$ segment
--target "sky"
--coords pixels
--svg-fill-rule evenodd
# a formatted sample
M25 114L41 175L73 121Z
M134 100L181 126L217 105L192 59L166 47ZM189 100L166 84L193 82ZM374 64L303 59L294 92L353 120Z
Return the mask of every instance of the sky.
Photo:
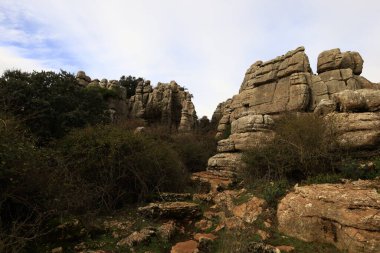
M20 69L25 71L40 70L65 70L75 74L78 70L83 70L92 78L118 79L123 75L130 75L151 80L152 84L174 80L194 95L193 101L199 118L205 115L210 118L217 104L237 94L247 68L257 60L269 60L301 46L305 47L313 70L315 73L318 54L325 50L339 48L343 51L358 51L364 59L364 69L362 75L374 82L380 82L380 1L374 0L184 0L0 0L0 73L8 69Z

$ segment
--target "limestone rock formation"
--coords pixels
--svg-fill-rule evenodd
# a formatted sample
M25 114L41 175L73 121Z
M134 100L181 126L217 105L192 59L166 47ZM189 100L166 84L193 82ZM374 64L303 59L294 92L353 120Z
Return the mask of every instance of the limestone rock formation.
M363 65L363 60L361 56L358 52L341 52L339 48L328 50L321 53L318 58L317 68L317 72L320 73L327 71L339 69L351 69L355 75L359 75L362 73Z
M306 241L315 241L331 243L342 250L346 250L351 253L371 253L380 252L380 198L379 189L380 181L378 179L373 181L359 181L343 184L330 184L312 185L294 188L294 192L290 193L283 198L278 206L277 215L280 231L288 235L296 237Z
M174 81L167 84L160 83L154 88L151 86L149 81L145 82L140 82L136 89L136 94L129 99L128 104L128 115L132 118L141 118L146 120L149 122L160 122L172 128L185 132L194 129L197 122L197 117L194 105L191 100L192 95Z
M257 61L247 70L238 94L217 106L212 119L214 122L219 120L216 137L220 139L217 149L219 153L210 159L208 169L210 175L214 172L227 171L231 174L242 166L239 153L264 143L272 138L274 134L272 127L277 117L287 111L313 113L323 116L333 114L339 129L341 143L348 148L373 147L380 143L380 129L378 123L378 113L380 109L380 99L379 84L372 83L360 75L362 71L364 61L358 52L341 52L338 48L322 52L318 57L317 75L312 72L304 47L300 47L294 50L267 62Z
M111 120L130 118L136 118L145 120L151 123L161 123L166 125L172 129L187 132L193 130L197 124L197 117L194 105L191 100L192 95L174 81L167 84L160 83L154 88L151 86L150 81L143 81L138 84L135 91L135 95L127 99L127 92L126 88L119 84L118 80L96 79L92 79L83 71L78 71L76 78L79 85L85 87L98 87L111 90L115 92L116 96L108 98L108 104Z
M380 140L380 112L365 112L361 113L333 113L327 116L332 118L335 125L339 134L338 139L342 145L352 148L368 148L375 147L379 144Z

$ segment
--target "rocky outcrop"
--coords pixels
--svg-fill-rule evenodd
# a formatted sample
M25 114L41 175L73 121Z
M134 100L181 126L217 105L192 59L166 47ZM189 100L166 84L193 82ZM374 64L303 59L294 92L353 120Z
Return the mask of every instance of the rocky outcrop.
M370 253L380 252L380 208L379 179L372 181L357 181L344 184L330 184L312 185L294 188L294 192L290 193L283 198L278 206L277 215L280 231L288 235L296 237L306 241L314 241L331 243L335 245L340 249L353 253L359 252Z
M152 87L149 80L140 82L135 89L135 95L127 97L127 90L117 80L97 79L92 79L83 71L78 71L76 78L79 85L85 87L98 87L114 91L116 96L109 96L107 101L110 115L112 121L128 118L134 118L146 120L149 123L161 123L173 130L178 130L182 132L187 132L193 130L197 124L197 117L194 105L191 100L192 95L174 81L167 84L159 83L156 87Z
M149 80L144 82L140 82L137 86L135 95L128 100L128 116L132 118L141 118L146 120L151 123L161 123L170 127L170 128L177 129L184 132L189 131L195 128L197 121L197 117L194 105L191 100L192 95L174 81L167 84L160 83L154 88L151 86Z
M220 154L210 158L208 169L211 173L220 167L231 172L238 170L241 165L238 153L263 144L275 135L271 128L277 117L285 112L299 112L314 113L323 116L333 114L339 130L339 139L347 148L374 147L380 142L379 136L378 113L380 109L380 98L379 85L371 82L361 76L364 61L358 52L341 52L338 48L322 52L318 57L317 75L312 72L304 47L300 47L294 50L267 62L257 61L247 70L238 94L225 102L219 104L213 116L214 121L219 120L216 137L220 140L217 149ZM234 157L233 162L229 164L225 162L226 157ZM226 164L222 166L210 166L217 164Z

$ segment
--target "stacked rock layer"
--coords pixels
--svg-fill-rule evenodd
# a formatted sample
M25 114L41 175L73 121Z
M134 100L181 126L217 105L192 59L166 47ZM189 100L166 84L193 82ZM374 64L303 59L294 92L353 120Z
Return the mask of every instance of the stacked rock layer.
M238 94L218 105L213 116L213 121L218 121L217 126L218 149L219 154L209 159L208 168L209 173L214 171L220 174L225 171L225 176L237 171L241 165L241 152L262 144L271 139L274 134L270 127L278 116L287 111L296 112L315 113L323 116L334 117L340 133L340 142L350 148L372 147L380 142L380 95L379 84L373 83L361 76L364 61L358 52L341 52L339 48L322 52L318 57L317 74L313 74L304 48L300 47L294 50L267 62L257 61L247 70Z
M98 87L115 91L117 95L116 97L108 98L108 102L109 112L112 120L127 118L132 118L143 119L152 124L157 123L163 124L174 130L185 132L193 130L197 123L197 117L194 105L191 100L192 95L174 81L167 83L160 83L154 88L151 86L150 81L141 81L137 86L134 95L127 99L127 92L125 87L121 86L117 80L112 80L102 79L100 82L98 78L93 80L83 71L79 71L76 76L79 85L90 88L93 87Z

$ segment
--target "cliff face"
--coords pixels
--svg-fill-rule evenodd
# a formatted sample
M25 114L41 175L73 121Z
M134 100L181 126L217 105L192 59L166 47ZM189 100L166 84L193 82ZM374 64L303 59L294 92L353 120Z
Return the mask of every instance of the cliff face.
M191 100L192 95L174 81L166 84L160 83L154 88L150 85L150 81L141 82L136 86L135 95L127 99L127 93L126 88L120 85L118 81L103 79L100 81L97 79L92 79L88 76L83 71L79 71L76 76L78 83L84 87L98 87L115 91L118 96L108 99L109 111L112 119L136 118L145 120L149 123L159 123L168 126L170 129L185 132L193 130L197 123L197 117L194 105Z
M238 94L218 105L213 116L213 120L219 120L217 138L222 139L218 143L218 154L210 159L208 170L222 172L229 174L238 168L240 152L261 144L273 136L271 126L278 116L287 111L313 113L334 118L340 135L340 142L350 148L373 147L380 143L380 94L379 85L371 82L361 76L364 61L358 52L341 52L338 48L322 52L318 57L317 74L312 73L308 58L302 46L294 50L267 62L257 61L247 70ZM232 155L237 162L230 166L225 166Z

